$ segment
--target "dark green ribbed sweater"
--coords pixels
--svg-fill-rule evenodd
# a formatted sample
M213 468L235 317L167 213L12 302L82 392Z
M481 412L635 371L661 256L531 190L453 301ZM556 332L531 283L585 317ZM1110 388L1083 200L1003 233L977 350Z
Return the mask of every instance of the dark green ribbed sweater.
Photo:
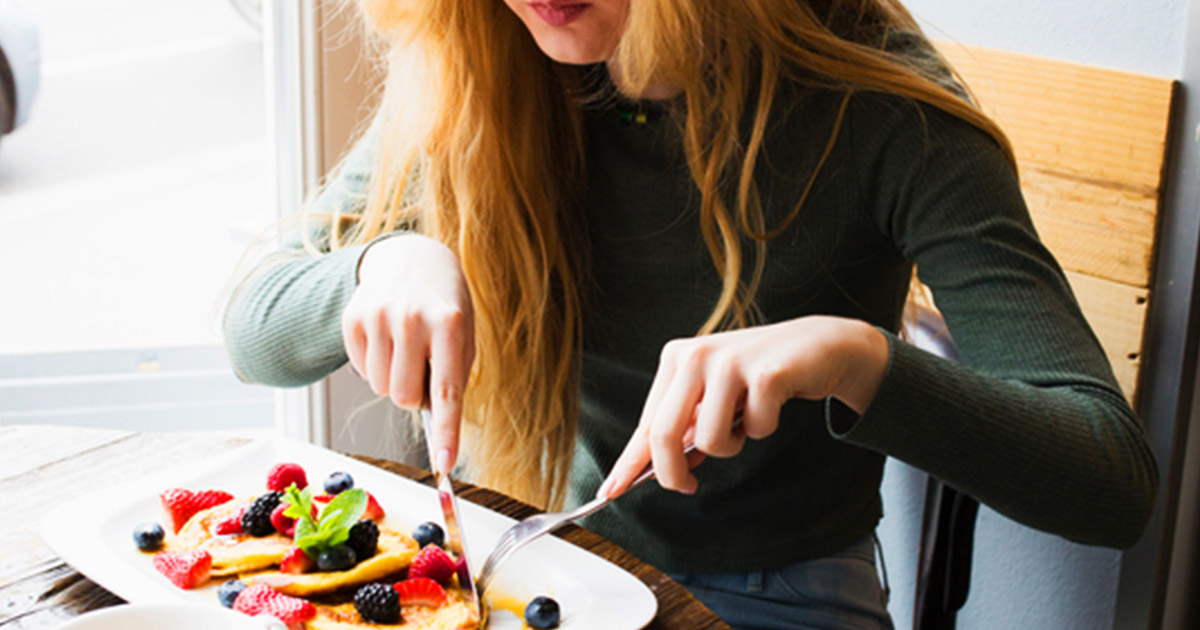
M731 459L710 459L697 469L699 492L687 497L647 483L594 516L585 524L665 571L724 572L767 568L831 553L868 535L882 514L879 486L886 454L924 469L1017 521L1085 543L1128 547L1139 538L1154 502L1157 471L1141 427L1118 389L1100 346L1081 315L1060 269L1034 232L1014 175L992 138L952 116L890 96L860 93L852 99L839 139L797 218L768 245L757 305L769 322L818 313L859 318L889 332L891 357L881 388L867 413L860 417L835 401L791 401L783 407L778 431ZM666 116L644 127L624 125L613 108L587 111L589 174L586 208L593 282L584 334L582 410L572 482L572 502L591 497L635 427L664 342L694 334L713 308L721 284L700 234L695 188L683 163L678 131ZM284 257L260 268L229 303L226 334L235 366L245 380L289 387L317 380L345 362L339 317L354 288L361 246L318 257ZM780 101L756 175L768 226L776 225L792 210L828 137L840 94L795 89ZM913 262L943 313L960 350L960 362L949 362L896 339ZM340 179L318 202L318 212L337 204L353 210L369 168L372 143L361 142Z

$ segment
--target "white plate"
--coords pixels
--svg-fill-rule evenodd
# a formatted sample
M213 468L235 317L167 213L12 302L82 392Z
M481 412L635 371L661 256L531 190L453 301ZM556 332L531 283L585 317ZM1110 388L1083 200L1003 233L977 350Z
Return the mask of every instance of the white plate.
M207 604L178 604L121 605L87 613L57 627L57 630L210 630L218 628L222 630L288 630L284 624L273 617L262 615L253 617Z
M419 522L443 520L434 489L353 459L302 442L277 438L261 440L197 464L133 481L63 505L46 516L41 536L64 560L96 582L131 603L203 602L218 606L215 592L220 580L189 592L175 587L152 567L150 554L139 552L132 540L132 530L142 522L163 520L158 494L171 487L225 490L239 496L262 494L268 469L279 461L300 463L316 489L331 471L349 471L358 486L374 495L386 512L385 525L409 533ZM489 587L489 596L525 602L540 594L550 595L561 604L563 630L638 630L650 622L657 611L657 601L648 587L637 578L604 559L553 536L546 536L523 549L506 563ZM471 565L478 568L500 535L515 523L513 519L461 499L463 530L468 537ZM502 610L494 610L489 629L520 628L519 620Z

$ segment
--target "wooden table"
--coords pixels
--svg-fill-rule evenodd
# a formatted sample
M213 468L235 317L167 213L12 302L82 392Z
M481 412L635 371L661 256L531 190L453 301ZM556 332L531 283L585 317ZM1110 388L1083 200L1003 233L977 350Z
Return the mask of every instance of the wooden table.
M122 600L80 574L56 556L37 533L43 515L61 503L125 481L225 452L247 443L248 439L211 434L141 433L107 430L29 426L0 428L0 630L54 628L67 619L95 609L121 604ZM672 580L600 536L573 525L557 535L620 566L645 582L658 599L658 614L647 628L654 630L728 630L728 626ZM461 483L460 497L518 519L537 512L534 508L493 491ZM400 463L361 457L365 461L401 475L431 485L432 474Z

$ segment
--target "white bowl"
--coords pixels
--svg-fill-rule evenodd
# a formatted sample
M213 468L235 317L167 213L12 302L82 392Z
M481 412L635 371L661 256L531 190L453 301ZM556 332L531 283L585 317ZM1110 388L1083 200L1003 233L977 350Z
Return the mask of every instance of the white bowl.
M56 630L278 630L287 630L287 626L275 618L265 615L254 617L213 605L191 604L172 604L136 605L118 606L90 612L74 619L61 626Z

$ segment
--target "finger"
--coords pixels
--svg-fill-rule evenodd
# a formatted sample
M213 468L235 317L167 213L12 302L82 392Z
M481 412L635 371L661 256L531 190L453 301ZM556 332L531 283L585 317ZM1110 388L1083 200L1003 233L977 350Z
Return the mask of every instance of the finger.
M660 358L660 363L646 400L638 425L622 453L610 471L597 494L613 498L625 492L634 479L643 472L651 460L651 456L647 437L650 418L654 417L656 409L673 376L675 367L675 344L670 343L665 346Z
M693 420L695 407L703 393L703 381L691 370L678 370L659 407L656 418L652 418L649 428L649 445L656 476L660 484L665 488L690 494L695 491L697 480L689 471L684 453L683 438Z
M710 374L705 385L704 394L698 406L694 441L697 449L712 456L724 458L732 457L741 451L745 440L745 432L733 429L733 419L736 406L744 386L740 377L727 370L720 370Z
M650 452L647 439L647 432L644 427L639 427L634 433L597 492L597 496L602 496L612 499L624 493L630 485L646 468L650 462Z
M760 376L748 388L745 406L741 428L749 438L762 439L774 433L778 426L779 413L784 399L776 393L776 389L768 378Z
M367 343L364 364L365 370L364 375L374 392L378 395L387 395L388 391L392 346L391 334L388 329L385 315L381 313L371 317L365 322L366 326Z
M367 337L361 320L356 317L343 317L343 343L349 361L354 371L361 377L365 372L364 366Z
M445 473L456 461L464 393L468 372L463 345L466 336L464 332L464 315L457 311L442 318L431 334L430 357L430 399L433 422L435 463L442 468L438 471Z
M428 331L422 320L417 317L404 317L400 322L393 322L393 349L391 359L390 385L389 394L393 402L400 407L410 409L418 409L425 398L425 374L430 342Z

